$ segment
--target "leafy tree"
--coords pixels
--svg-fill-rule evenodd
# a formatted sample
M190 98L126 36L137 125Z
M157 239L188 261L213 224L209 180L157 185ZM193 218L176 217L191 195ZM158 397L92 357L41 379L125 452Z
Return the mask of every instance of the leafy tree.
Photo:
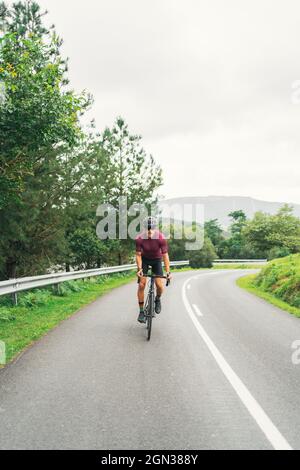
M40 6L36 2L30 0L23 2L15 2L11 9L5 1L0 2L0 28L5 32L10 32L15 34L19 37L27 38L31 35L43 36L49 32L44 26L42 22L43 17L47 14L47 11L41 13Z
M229 228L229 236L226 240L222 240L219 245L218 252L219 256L224 259L229 258L237 259L240 258L248 257L249 250L245 246L243 235L243 229L246 224L246 214L241 210L237 210L239 211L234 211L229 214L229 217L231 217L231 224Z
M82 95L77 96L72 92L64 89L66 82L65 76L66 66L59 54L59 43L57 38L53 36L50 44L43 43L41 39L37 37L20 40L13 34L6 34L0 43L0 79L5 85L5 100L0 109L0 163L1 179L5 189L13 189L19 197L23 189L23 178L34 170L35 165L44 158L47 151L52 148L64 145L74 146L81 136L81 132L78 119L79 115L90 103L89 97ZM0 198L0 203L3 207L7 198L13 196L12 191L6 192L1 191Z
M274 247L270 249L268 253L268 259L271 260L279 258L283 258L291 254L290 250L286 247Z
M123 119L118 118L113 127L95 136L92 130L88 136L81 130L80 117L91 103L91 97L85 93L78 95L68 88L67 63L60 55L61 41L52 27L48 30L43 24L43 18L46 12L41 12L39 5L32 0L9 5L0 1L0 81L1 87L0 118L0 222L1 226L0 255L0 274L2 278L41 273L48 268L65 263L67 268L92 267L107 263L120 263L131 258L133 251L133 242L114 240L101 241L96 238L96 208L101 203L109 202L116 207L120 196L127 196L129 206L136 201L151 205L156 199L154 194L162 182L161 170L152 157L147 155L141 144L141 137L131 134Z
M139 203L150 204L155 201L153 194L162 184L162 169L157 165L152 156L148 156L141 145L141 136L130 134L128 126L123 119L118 117L112 129L106 128L101 137L100 142L101 148L106 158L107 165L105 169L105 188L106 200L111 203L114 207L118 207L118 198L125 195L128 199L128 204Z
M194 268L211 268L213 265L214 258L215 260L217 256L215 250L215 249L211 241L208 237L205 237L203 248L200 250L191 251L189 257L189 262L191 267Z
M271 215L260 212L256 213L253 219L246 224L243 233L245 240L253 249L267 257L273 257L276 252L283 255L287 253L296 253L300 251L300 219L293 215L293 208L285 204L275 215Z
M96 267L100 267L102 263L106 256L107 248L104 243L99 240L93 227L87 228L79 228L74 231L70 236L69 245L72 250L73 256L72 265L77 267L81 269L91 269Z
M169 255L171 260L174 261L184 260L188 258L187 257L185 246L186 241L185 239L179 240L172 238L168 241L169 249Z
M1 12L6 9L1 21L6 22L7 31L0 41L0 79L4 84L5 98L0 108L0 193L1 255L4 265L2 277L15 277L17 265L20 267L18 273L30 272L34 260L35 270L44 269L45 265L51 263L51 254L59 252L58 246L63 247L63 231L64 219L62 199L61 195L63 187L61 178L62 168L67 167L65 156L78 146L83 137L79 117L90 104L90 97L84 94L78 95L67 89L66 63L60 56L60 41L54 33L44 36L38 20L38 10L36 10L36 27L39 31L35 32L34 20L30 21L24 17L24 31L20 25L22 16L20 3L13 5L10 10L1 3ZM9 31L18 21L18 31Z
M239 234L243 231L242 230L246 223L247 218L245 214L242 210L239 210L229 213L229 217L231 217L232 221L230 228L231 233L234 234Z
M103 202L108 202L117 210L120 197L127 197L127 201L128 207L136 203L142 203L149 207L156 202L155 191L162 185L162 170L156 163L153 157L147 155L141 144L141 137L130 133L127 125L123 119L118 117L112 129L106 128L100 138L99 147L95 146L95 162L94 169L97 174L101 175L101 182L100 187L102 188ZM119 264L128 259L128 255L132 253L133 243L131 240L123 240L119 250ZM96 158L100 156L101 168L98 167L99 162Z
M219 255L219 250L220 246L225 239L223 233L223 231L217 219L213 219L206 222L205 222L204 226L204 230L206 235L212 242L218 255Z
M177 223L173 221L170 221L170 225L166 225L166 223L162 223L160 229L164 234L169 234L169 238L168 242L170 259L175 261L179 260L183 260L187 259L186 244L187 240L182 233L182 226ZM180 239L175 235L178 231L181 235Z

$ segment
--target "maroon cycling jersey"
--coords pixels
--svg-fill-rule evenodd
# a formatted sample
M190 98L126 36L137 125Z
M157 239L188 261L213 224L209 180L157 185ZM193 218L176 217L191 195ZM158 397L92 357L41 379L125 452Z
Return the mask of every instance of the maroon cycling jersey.
M152 238L147 238L147 233L143 233L139 235L136 239L136 252L141 253L143 257L150 260L157 259L161 259L164 254L168 253L168 246L167 241L162 233L157 230Z

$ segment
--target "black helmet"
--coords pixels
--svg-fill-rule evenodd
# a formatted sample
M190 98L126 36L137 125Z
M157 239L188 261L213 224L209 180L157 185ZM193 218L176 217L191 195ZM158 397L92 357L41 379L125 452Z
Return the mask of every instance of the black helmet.
M145 219L144 223L144 227L148 229L148 230L152 230L156 228L157 226L157 221L155 217L154 217L151 216L146 219Z

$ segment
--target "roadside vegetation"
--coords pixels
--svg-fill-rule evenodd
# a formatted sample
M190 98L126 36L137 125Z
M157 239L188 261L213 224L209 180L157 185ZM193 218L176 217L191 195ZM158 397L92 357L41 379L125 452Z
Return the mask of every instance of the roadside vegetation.
M175 268L172 268L172 273L179 272L191 271L208 270L212 270L210 269L217 270L228 270L233 269L237 270L254 269L261 269L262 265L261 264L249 263L248 264L242 263L237 263L221 264L218 263L209 268L201 267L199 268L195 267L187 266Z
M131 132L123 118L118 117L110 127L99 129L94 121L84 127L82 117L94 104L90 93L73 90L69 82L68 61L61 53L62 40L53 27L47 27L47 15L35 1L27 0L12 3L0 1L0 224L1 228L0 247L0 281L11 278L43 274L49 271L86 269L131 262L134 255L134 242L130 240L109 239L101 240L97 237L96 228L99 221L96 211L99 204L109 204L117 209L119 197L126 195L129 207L134 203L142 203L149 207L157 201L159 189L163 181L161 168L142 146L142 137ZM189 259L192 267L211 267L214 258L240 259L259 258L271 259L300 252L300 220L294 216L292 207L286 206L274 215L258 213L249 221L242 210L230 212L231 224L225 231L216 219L205 222L205 241L202 249L186 252L185 247L186 240L178 240L172 234L170 242L170 255L173 260Z
M130 207L134 202L149 205L156 201L156 191L162 184L161 169L152 156L146 153L142 145L141 137L131 132L123 119L118 116L112 126L100 131L93 120L88 126L83 125L83 115L92 107L93 99L89 93L74 91L69 83L68 70L68 60L62 56L61 49L62 41L53 27L47 28L47 16L35 1L7 2L0 1L0 224L1 228L0 247L0 280L42 274L57 267L59 270L84 269L126 263L132 258L134 244L132 240L100 240L95 233L99 219L96 214L99 204L108 204L117 207L119 197L126 196Z
M274 260L268 263L268 265L263 268L258 275L253 275L244 277L238 280L238 285L243 288L261 297L279 307L299 317L300 317L300 254L292 255L283 258Z
M248 219L243 211L239 210L229 214L231 221L229 228L225 231L216 219L205 222L204 227L204 243L201 250L191 251L185 251L185 245L188 241L188 237L182 240L178 239L174 235L180 229L174 224L171 231L170 252L172 260L188 259L192 268L212 268L214 259L265 259L270 260L287 256L287 255L299 253L300 249L300 219L293 214L293 208L288 205L284 205L277 213L273 215L257 212L252 219ZM194 225L190 228L195 232L196 226ZM228 267L232 268L232 264L228 264Z
M127 273L120 273L107 276L101 276L84 281L80 280L67 282L60 284L59 289L54 288L44 289L38 289L18 294L19 302L18 307L12 306L12 301L10 296L5 296L0 298L0 322L1 340L6 344L6 358L8 363L23 350L41 337L64 320L68 318L84 306L92 302L102 295L108 292L112 289L128 283L134 279L135 273L129 272Z

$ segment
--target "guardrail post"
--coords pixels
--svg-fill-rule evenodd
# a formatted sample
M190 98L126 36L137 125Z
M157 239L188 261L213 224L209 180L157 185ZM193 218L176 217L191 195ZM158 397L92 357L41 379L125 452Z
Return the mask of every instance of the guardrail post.
M17 306L18 304L18 299L17 292L13 292L15 293L12 293L12 301L14 306Z
M12 292L11 296L13 305L16 306L18 305L18 299L17 292ZM17 283L15 282L13 287L15 288L17 287ZM14 277L9 279L15 281Z
M56 295L60 295L61 290L60 289L60 284L54 284L52 287L55 294Z

